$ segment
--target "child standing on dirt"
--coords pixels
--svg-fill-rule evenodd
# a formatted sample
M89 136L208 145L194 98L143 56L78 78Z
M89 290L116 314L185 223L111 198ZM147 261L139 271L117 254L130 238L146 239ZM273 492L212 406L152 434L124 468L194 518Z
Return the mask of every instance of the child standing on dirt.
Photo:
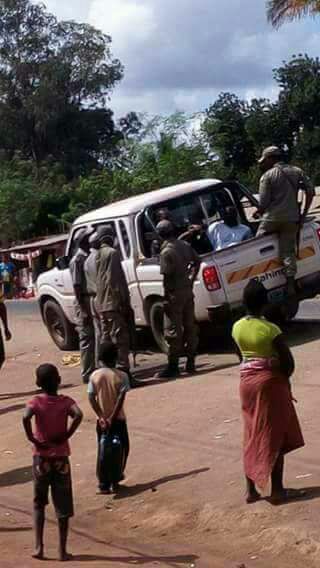
M58 390L61 380L58 370L53 364L43 364L36 370L36 385L42 389L42 393L34 397L26 406L23 420L23 424L27 438L33 445L34 511L34 519L36 538L36 548L33 557L39 559L44 559L44 547L43 538L45 519L45 508L48 503L49 486L59 525L59 555L62 562L71 558L66 548L69 524L69 518L73 516L73 502L71 472L69 460L70 450L68 439L75 433L83 418L82 412L72 398L58 394ZM35 434L32 428L32 420L33 416L35 420Z
M127 373L116 369L116 364L118 352L117 348L114 344L105 342L100 345L99 354L99 359L101 367L92 374L89 381L88 390L89 401L97 417L98 458L97 461L97 474L99 485L98 493L103 494L108 494L117 491L119 482L124 479L124 473L129 453L129 438L126 417L124 409L124 405L126 394L130 389L129 377ZM110 439L118 436L122 449L117 471L119 475L115 479L111 471L111 464L106 464L105 448L103 443L101 448L101 439L104 433L108 433Z

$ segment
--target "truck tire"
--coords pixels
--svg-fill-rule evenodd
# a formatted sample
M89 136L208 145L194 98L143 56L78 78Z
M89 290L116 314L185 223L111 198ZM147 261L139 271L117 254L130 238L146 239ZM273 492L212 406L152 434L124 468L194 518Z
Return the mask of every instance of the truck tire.
M77 349L78 345L78 340L76 332L74 328L65 316L61 307L53 300L47 300L43 307L43 318L49 333L54 342L59 349L63 351L68 351Z
M168 353L168 344L164 336L163 313L163 301L159 300L154 302L151 307L149 317L150 321L150 325L154 339L156 343L160 350L164 353Z

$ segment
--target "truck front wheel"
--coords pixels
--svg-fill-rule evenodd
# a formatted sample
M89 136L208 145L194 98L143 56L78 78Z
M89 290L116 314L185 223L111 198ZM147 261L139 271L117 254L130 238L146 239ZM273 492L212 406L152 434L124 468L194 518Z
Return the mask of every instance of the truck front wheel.
M153 334L154 339L156 343L160 350L164 353L168 353L168 344L165 338L164 333L164 321L163 302L159 299L153 303L151 307L149 316L151 329Z
M60 306L54 300L47 300L44 305L43 310L43 315L46 326L51 337L59 349L63 351L68 351L77 349L78 345L78 340L76 332L74 328L65 316Z

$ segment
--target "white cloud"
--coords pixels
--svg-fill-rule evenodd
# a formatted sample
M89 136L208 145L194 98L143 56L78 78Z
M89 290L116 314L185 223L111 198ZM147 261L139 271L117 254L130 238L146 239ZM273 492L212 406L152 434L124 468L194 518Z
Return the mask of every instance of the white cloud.
M273 80L272 70L295 53L307 53L317 56L320 36L318 22L306 19L283 27L278 31L273 30L266 20L265 1L247 0L174 0L47 0L48 8L60 17L80 20L86 17L88 22L113 37L112 49L114 56L120 58L125 67L124 81L114 90L111 105L119 115L132 110L153 113L165 113L178 109L192 112L204 109L212 103L220 91L231 91L248 98L252 95L276 98L277 87Z
M142 44L147 41L156 29L156 24L153 9L151 3L147 5L138 0L107 0L92 0L89 12L89 22L96 27L101 28L107 33L111 35L113 39L114 50L120 55L125 56L132 43L137 43Z
M47 8L49 12L54 13L59 19L66 20L70 20L85 21L87 18L91 0L44 0L43 4L44 3Z

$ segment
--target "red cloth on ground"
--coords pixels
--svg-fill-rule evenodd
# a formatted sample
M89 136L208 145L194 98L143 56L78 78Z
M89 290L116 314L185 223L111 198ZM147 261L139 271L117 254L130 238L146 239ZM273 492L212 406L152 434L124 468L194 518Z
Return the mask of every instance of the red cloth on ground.
M244 426L244 467L246 476L250 479L259 487L264 488L267 483L277 459L280 454L285 454L304 446L304 441L295 409L292 400L288 380L284 377L278 375L270 370L250 371L241 372L240 393Z

